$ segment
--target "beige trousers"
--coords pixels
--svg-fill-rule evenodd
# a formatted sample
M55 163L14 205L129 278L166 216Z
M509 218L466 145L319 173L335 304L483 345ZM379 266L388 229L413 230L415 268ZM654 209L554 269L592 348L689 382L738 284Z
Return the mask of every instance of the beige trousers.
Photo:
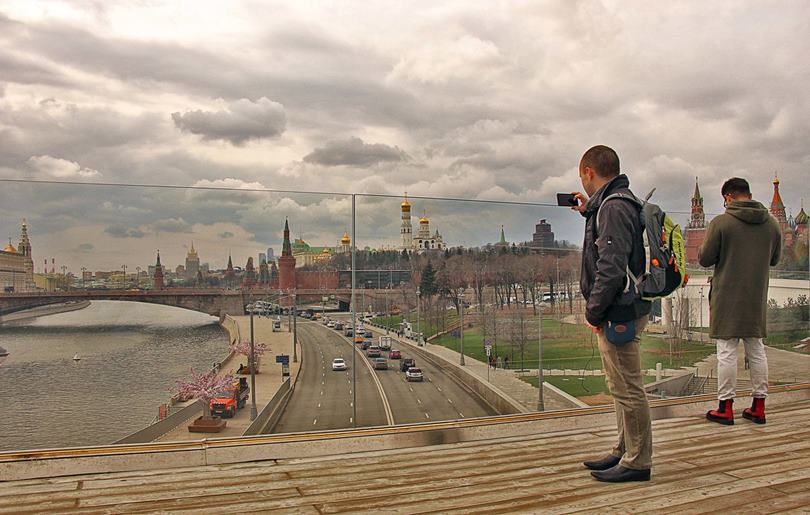
M620 345L615 345L607 341L603 331L598 334L598 341L608 387L614 399L618 430L618 442L611 452L615 456L621 458L620 465L626 468L639 470L650 469L652 465L652 436L650 412L646 394L643 388L640 357L640 336L647 322L646 316L636 321L637 335L633 341Z

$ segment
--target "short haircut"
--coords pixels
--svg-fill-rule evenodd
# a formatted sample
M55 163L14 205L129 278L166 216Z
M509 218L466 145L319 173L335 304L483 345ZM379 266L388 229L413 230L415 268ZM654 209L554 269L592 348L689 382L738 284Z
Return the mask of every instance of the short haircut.
M734 197L742 195L750 196L751 194L749 183L743 178L734 177L726 180L721 189L721 193L723 196L730 195Z
M620 172L620 163L618 155L612 148L602 145L597 145L586 151L581 160L582 167L591 167L601 178L611 178L617 176Z

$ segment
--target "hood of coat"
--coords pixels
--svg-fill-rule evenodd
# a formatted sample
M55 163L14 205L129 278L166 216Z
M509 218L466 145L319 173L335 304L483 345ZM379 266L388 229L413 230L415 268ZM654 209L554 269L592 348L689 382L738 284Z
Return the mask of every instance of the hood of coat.
M731 215L740 220L749 224L761 224L766 222L771 215L767 208L758 201L750 200L751 201L733 201L726 209L726 213Z
M629 178L624 174L620 174L601 187L588 201L586 209L586 215L596 212L599 208L604 198L606 197L618 189L625 188L629 188Z

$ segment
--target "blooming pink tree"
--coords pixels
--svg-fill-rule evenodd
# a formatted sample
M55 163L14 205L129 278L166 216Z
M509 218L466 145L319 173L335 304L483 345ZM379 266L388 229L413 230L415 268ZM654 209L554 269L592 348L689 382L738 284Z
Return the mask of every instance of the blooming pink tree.
M175 392L178 398L183 399L196 398L202 400L204 404L204 418L211 418L210 413L210 401L226 388L232 384L234 380L233 375L228 374L223 377L218 377L215 370L200 373L196 372L191 368L190 373L191 377L187 380L178 380L176 383Z
M250 341L243 340L230 345L230 351L245 356L250 360ZM269 350L266 344L257 342L254 342L254 359L260 357Z

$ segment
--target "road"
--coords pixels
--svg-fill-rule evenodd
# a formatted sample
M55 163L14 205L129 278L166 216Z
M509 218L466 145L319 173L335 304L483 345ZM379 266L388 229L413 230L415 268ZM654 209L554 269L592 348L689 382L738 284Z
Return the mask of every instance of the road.
M400 349L404 358L414 358L418 367L423 370L425 380L421 382L406 382L405 374L399 371L400 360L389 360L389 369L373 371L383 391L381 395L363 352L356 354L357 380L357 405L358 426L383 425L389 423L384 404L389 404L392 422L398 424L461 419L498 414L474 393L443 373L440 368L416 355L406 345ZM351 412L351 372L331 372L331 359L342 356L350 365L350 339L318 322L298 321L300 340L304 355L302 373L286 410L273 432L280 433L352 427ZM375 340L383 333L375 332Z
M345 428L353 427L352 412L352 381L350 344L336 332L317 323L299 319L297 324L303 357L302 369L289 403L272 433L282 433ZM357 354L357 426L380 426L388 423L381 397L371 372L360 360ZM349 370L340 372L331 370L332 358L343 357L349 366Z

